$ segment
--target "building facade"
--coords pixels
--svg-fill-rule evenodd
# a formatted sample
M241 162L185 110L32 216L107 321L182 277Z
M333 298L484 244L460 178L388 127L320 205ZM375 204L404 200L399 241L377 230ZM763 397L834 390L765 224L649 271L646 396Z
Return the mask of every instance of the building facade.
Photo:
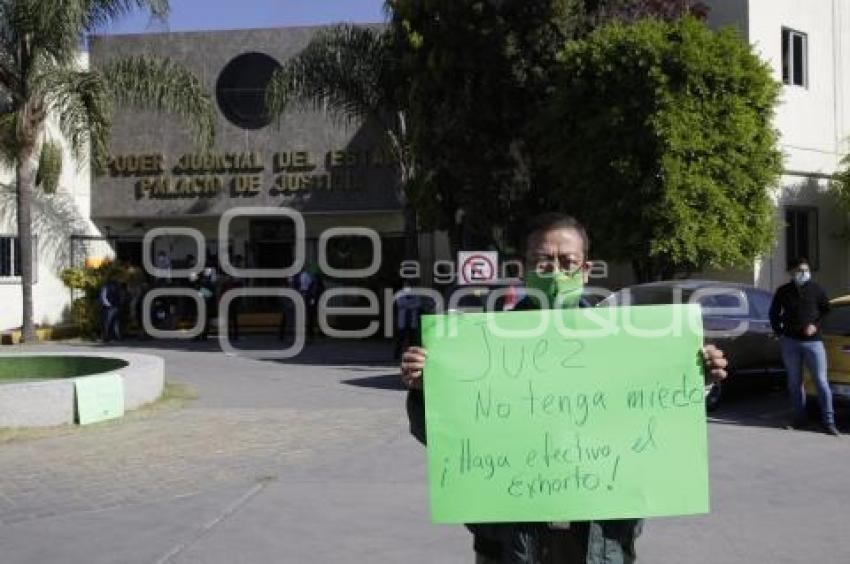
M779 185L770 192L775 204L778 228L775 246L767 256L755 264L753 270L735 274L739 279L771 290L785 282L787 261L796 256L805 256L811 261L816 277L831 295L842 295L850 292L850 256L848 252L848 217L837 205L829 190L831 176L839 169L841 160L850 150L850 74L847 65L850 60L850 0L706 0L710 8L708 24L714 28L734 26L772 68L776 80L782 83L781 99L776 111L775 124L780 134L780 148L784 157L784 172Z
M392 255L402 247L403 222L395 166L379 129L370 123L359 123L330 115L321 108L288 111L278 123L272 123L265 110L265 88L274 70L305 47L319 28L289 28L281 29L152 34L95 37L91 50L92 65L101 65L112 58L145 54L169 57L195 73L214 96L217 116L215 146L208 148L193 144L188 125L169 115L123 108L114 121L107 174L93 180L91 217L112 242L118 258L141 264L143 235L152 229L178 226L197 230L204 238L203 250L190 237L165 235L153 241L154 255L165 251L173 263L201 258L220 263L225 253L229 260L241 259L247 267L270 269L291 265L297 224L279 211L286 208L298 211L304 221L307 262L316 261L321 235L331 228L366 227L380 234L385 251ZM220 227L224 217L228 225L224 241ZM349 247L361 245L351 238Z

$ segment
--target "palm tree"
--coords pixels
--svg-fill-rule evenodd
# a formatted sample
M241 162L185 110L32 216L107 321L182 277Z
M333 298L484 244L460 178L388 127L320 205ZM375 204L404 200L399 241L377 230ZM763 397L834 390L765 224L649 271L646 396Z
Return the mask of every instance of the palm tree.
M398 195L404 206L407 259L416 255L416 229L415 214L406 193L416 174L414 157L411 153L407 106L409 83L395 48L392 34L372 27L338 25L318 32L303 51L287 61L273 76L268 86L266 104L271 117L279 120L283 113L293 107L311 107L315 109L326 109L336 117L351 121L370 122L379 126L399 169Z
M0 154L15 167L18 235L20 244L23 324L22 331L24 341L34 341L32 280L33 234L32 206L40 156L44 145L48 116L57 116L60 129L81 162L89 155L95 172L104 169L113 108L120 103L176 113L189 119L198 142L211 142L215 118L212 103L201 84L191 73L168 60L140 56L111 61L101 68L84 70L78 63L78 54L88 35L135 9L148 9L155 18L166 18L169 8L168 0L0 0Z

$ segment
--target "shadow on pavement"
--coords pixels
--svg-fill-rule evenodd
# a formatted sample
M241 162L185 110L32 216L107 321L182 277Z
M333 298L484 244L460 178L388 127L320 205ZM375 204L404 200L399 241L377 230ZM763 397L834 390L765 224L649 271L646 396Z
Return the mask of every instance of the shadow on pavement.
M785 427L792 419L790 404L786 391L781 388L772 388L768 390L732 390L730 394L724 397L723 401L717 410L708 414L708 421L714 424L747 426L754 427L772 428L785 431ZM850 405L837 403L834 407L837 427L844 433L850 434ZM823 433L820 423L817 419L810 419L808 427L797 432L804 432Z
M352 386L372 388L374 389L389 390L407 391L407 389L402 383L398 374L391 374L344 380L340 383Z
M708 413L708 422L717 424L738 425L746 426L782 428L788 423L790 412L786 393L782 390L775 389L763 390L733 390L726 392L718 409Z
M274 335L251 335L232 342L232 346L238 351L246 352L245 356L259 360L298 365L361 365L395 367L399 364L393 357L394 347L392 341L376 339L364 340L351 340L324 338L309 339L299 354L290 358L273 358L293 345L291 340L281 341ZM95 341L82 341L62 344L108 349L143 349L153 352L160 350L223 354L217 335L212 335L207 340L181 339L128 339L106 343Z

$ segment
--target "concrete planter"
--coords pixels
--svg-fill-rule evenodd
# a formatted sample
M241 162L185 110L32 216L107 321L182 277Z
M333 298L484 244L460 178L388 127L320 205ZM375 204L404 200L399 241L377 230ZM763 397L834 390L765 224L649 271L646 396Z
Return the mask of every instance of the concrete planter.
M75 423L75 379L87 376L79 376L61 379L0 384L0 428L35 427L48 427ZM164 385L164 360L151 355L117 352L108 354L86 353L43 353L32 356L47 357L99 357L123 360L128 365L112 370L96 372L98 375L115 373L120 375L123 381L125 410L132 410L157 400L161 396ZM20 354L0 354L0 364L6 359L24 356Z

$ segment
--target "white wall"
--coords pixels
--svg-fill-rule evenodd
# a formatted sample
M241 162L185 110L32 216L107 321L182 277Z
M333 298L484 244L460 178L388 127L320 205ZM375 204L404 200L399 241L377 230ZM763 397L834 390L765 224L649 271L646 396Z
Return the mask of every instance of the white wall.
M755 284L771 290L786 281L785 220L785 206L813 206L818 208L818 238L821 267L815 275L831 295L846 294L850 285L850 261L845 237L847 218L837 209L828 189L828 177L837 170L840 160L849 150L850 120L848 100L850 72L844 63L850 60L850 0L707 0L712 10L708 23L714 27L730 24L736 18L742 18L737 26L746 29L746 36L757 52L772 67L774 79L782 83L782 27L808 34L808 87L783 85L780 103L776 110L775 124L780 134L780 148L783 154L785 174L771 194L776 207L777 231L773 251L754 264Z
M808 176L784 175L781 181L781 189L776 190L772 195L776 205L776 218L779 226L773 251L767 256L756 264L756 284L767 289L774 289L788 280L786 269L788 258L785 251L786 244L784 224L785 206L812 206L818 208L818 236L820 267L814 274L815 278L825 289L830 296L836 296L848 293L848 272L850 272L850 258L848 254L847 219L841 211L834 205L834 201L829 192L827 179Z
M847 226L847 217L838 210L829 192L827 176L836 172L842 157L850 148L847 143L850 127L847 114L846 85L848 73L842 62L850 60L850 42L845 36L850 30L850 0L749 0L749 37L762 57L771 63L776 80L781 81L781 30L783 26L806 33L808 37L808 87L783 85L781 103L777 110L776 124L780 132L785 171L780 188L774 195L779 226L774 252L758 265L757 280L762 287L773 288L787 280L784 221L784 208L791 205L818 207L818 236L821 267L815 276L831 295L847 294L849 278L847 240L842 236Z
M37 228L34 232L38 240L37 281L34 287L34 319L37 324L55 324L61 322L67 313L70 302L70 292L58 278L59 272L66 267L70 246L71 227L64 232L39 233ZM63 167L55 198L70 198L85 223L89 234L96 234L97 230L89 220L90 198L90 169L88 161L78 162L60 132L54 115L48 123L47 132L48 137L59 142L63 150ZM0 286L0 331L21 327L21 289L19 283L3 282ZM0 235L17 235L17 228L13 213L1 213L0 218ZM0 168L0 182L11 185L14 181L14 171ZM84 52L80 57L80 68L88 68L88 56ZM33 223L39 223L37 214Z
M842 41L841 34L850 30L846 20L848 0L751 0L749 4L749 37L756 50L773 68L775 78L781 82L781 30L783 26L806 33L808 37L808 55L809 83L807 88L796 86L784 86L781 103L777 111L776 124L781 133L781 142L786 158L786 170L831 174L835 170L838 155L843 151L842 140L847 136L848 130L841 115L843 111L836 73L845 74L839 64Z

